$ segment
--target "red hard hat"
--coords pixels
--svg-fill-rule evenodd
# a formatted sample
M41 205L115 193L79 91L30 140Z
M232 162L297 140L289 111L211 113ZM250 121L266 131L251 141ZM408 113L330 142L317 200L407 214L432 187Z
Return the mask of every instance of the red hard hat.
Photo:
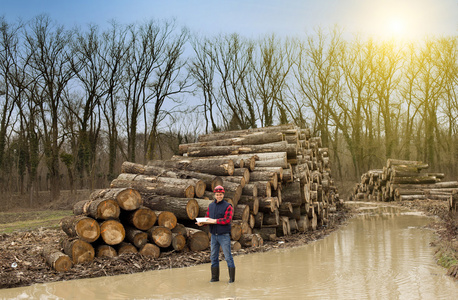
M213 192L216 193L225 193L225 191L223 187L224 186L219 185L215 187Z

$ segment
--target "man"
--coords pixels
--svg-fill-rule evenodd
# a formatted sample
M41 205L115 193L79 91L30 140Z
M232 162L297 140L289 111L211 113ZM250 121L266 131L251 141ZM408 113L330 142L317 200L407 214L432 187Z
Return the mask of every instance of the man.
M200 226L207 224L210 224L211 242L211 272L212 276L210 282L214 282L219 281L219 251L221 246L228 266L229 274L229 283L235 282L235 267L231 251L231 223L233 215L233 206L224 200L225 189L221 186L216 186L214 189L214 194L215 200L209 206L206 213L207 220L204 222L197 222L196 224Z

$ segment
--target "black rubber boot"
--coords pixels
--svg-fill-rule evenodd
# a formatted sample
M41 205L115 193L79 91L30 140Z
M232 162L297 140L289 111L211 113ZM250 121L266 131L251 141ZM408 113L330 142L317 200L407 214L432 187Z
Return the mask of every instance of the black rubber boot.
M235 280L235 267L233 268L228 268L229 272L229 283L233 283Z
M212 276L210 282L215 282L219 281L219 276L220 270L219 272L219 267L211 267L211 274Z

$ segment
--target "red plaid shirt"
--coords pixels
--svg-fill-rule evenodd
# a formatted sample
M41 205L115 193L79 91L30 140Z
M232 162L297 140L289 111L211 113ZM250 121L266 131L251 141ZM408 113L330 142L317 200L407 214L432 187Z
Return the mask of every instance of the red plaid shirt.
M224 225L226 225L230 223L232 219L233 215L233 209L232 205L228 205L227 209L226 209L224 218L221 218L217 219L217 224ZM206 217L209 217L209 211L207 208Z

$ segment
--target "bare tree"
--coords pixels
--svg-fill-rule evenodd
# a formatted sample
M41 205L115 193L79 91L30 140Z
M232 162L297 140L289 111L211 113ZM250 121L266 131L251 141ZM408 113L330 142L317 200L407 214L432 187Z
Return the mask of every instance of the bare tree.
M50 176L51 195L53 199L57 199L60 194L59 155L60 148L64 140L59 134L59 115L62 104L62 95L68 83L73 77L74 73L71 67L71 56L70 41L72 37L71 32L67 31L61 26L54 25L48 16L44 15L40 15L32 20L30 24L30 31L25 32L27 50L31 57L30 66L32 75L37 77L38 87L37 92L39 93L34 99L40 110L41 126L44 148L44 152Z

